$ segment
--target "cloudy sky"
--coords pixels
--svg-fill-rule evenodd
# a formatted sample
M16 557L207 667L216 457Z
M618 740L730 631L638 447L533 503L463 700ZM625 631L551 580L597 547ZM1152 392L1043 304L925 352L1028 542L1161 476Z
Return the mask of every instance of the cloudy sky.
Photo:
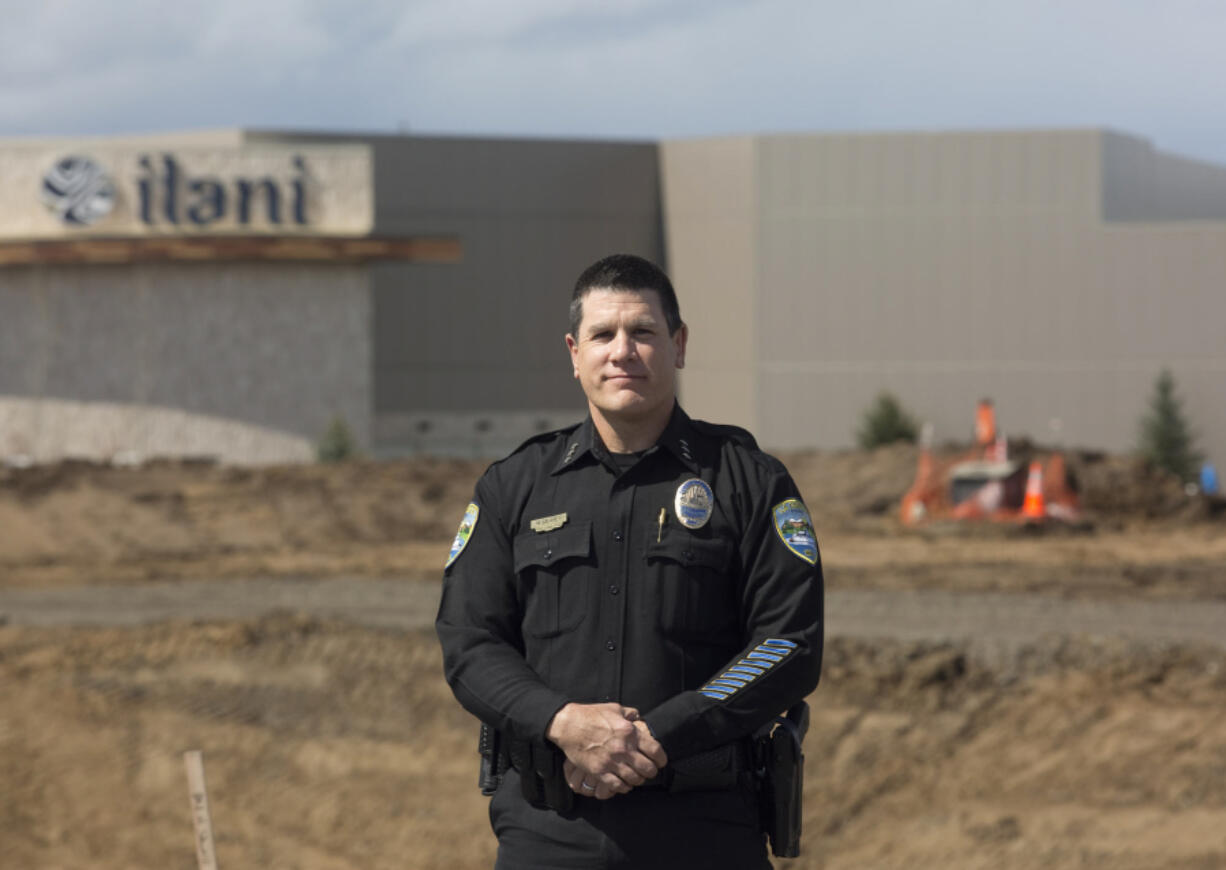
M649 139L758 132L1064 127L1107 127L1144 136L1163 149L1226 164L1226 2L1216 0L647 0L141 0L0 0L0 136L106 134L231 126L490 135Z

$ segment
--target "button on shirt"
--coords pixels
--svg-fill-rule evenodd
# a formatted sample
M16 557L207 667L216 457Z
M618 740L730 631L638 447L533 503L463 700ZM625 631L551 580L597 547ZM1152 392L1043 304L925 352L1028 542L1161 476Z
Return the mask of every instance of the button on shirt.
M518 739L541 740L554 714L568 702L591 703L611 699L638 709L670 757L675 760L746 736L805 697L817 685L821 658L823 614L822 575L816 549L792 546L774 508L801 503L794 483L778 460L760 451L745 430L691 420L678 406L656 445L638 455L614 456L605 449L590 418L577 426L533 438L485 473L475 490L476 521L447 568L437 624L448 680L461 703L479 718ZM679 486L693 479L704 481L715 495L706 522L694 529L683 524L676 502Z

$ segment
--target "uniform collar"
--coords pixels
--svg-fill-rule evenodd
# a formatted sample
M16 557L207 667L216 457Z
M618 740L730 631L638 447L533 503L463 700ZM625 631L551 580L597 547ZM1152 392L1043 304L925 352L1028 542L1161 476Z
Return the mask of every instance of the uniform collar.
M698 439L691 420L676 402L669 422L653 448L667 450L682 464L695 473L701 471L696 456ZM590 456L597 460L606 450L589 415L579 427L575 429L565 441L561 454L550 474L556 474L582 464L583 457Z
M657 442L657 446L670 452L684 465L697 474L701 467L697 459L699 451L699 437L690 419L677 402L674 407L669 423Z

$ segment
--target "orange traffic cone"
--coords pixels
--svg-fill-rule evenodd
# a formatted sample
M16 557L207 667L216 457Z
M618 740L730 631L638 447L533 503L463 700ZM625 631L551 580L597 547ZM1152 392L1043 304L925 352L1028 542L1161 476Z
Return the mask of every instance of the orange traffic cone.
M1022 517L1027 520L1037 520L1044 519L1046 515L1045 501L1043 493L1042 470L1042 464L1036 460L1030 463L1027 484L1022 509Z

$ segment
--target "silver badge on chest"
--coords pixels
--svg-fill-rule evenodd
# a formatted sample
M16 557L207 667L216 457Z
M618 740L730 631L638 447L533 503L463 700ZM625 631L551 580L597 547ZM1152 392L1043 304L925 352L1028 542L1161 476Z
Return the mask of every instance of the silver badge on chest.
M690 529L699 529L707 523L713 511L714 503L713 489L701 479L693 478L684 482L678 487L675 497L675 513L681 524Z

